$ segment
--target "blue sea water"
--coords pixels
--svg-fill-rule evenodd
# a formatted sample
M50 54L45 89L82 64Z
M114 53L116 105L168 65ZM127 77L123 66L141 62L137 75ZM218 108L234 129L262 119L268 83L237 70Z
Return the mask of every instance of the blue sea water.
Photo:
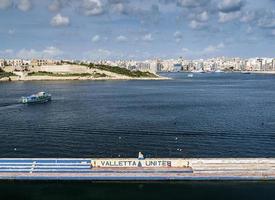
M138 151L142 151L148 157L275 157L275 75L265 75L229 73L196 74L190 79L186 73L168 73L162 75L171 77L173 80L157 81L65 81L13 82L0 83L0 157L136 157ZM101 183L87 182L83 183L57 182L0 182L0 199L7 199L114 199L187 199L274 199L274 182L186 182L152 183ZM31 105L23 105L18 103L19 97L41 91L47 91L53 95L53 101L47 104Z
M168 73L162 75L171 77L173 80L151 81L52 81L28 82L12 82L0 83L0 132L1 138L0 157L135 157L140 150L148 157L275 157L275 75L265 75L229 73L195 74L193 78L188 78L187 73ZM39 91L46 91L52 94L54 100L48 104L30 105L22 105L17 102L21 96L32 94Z

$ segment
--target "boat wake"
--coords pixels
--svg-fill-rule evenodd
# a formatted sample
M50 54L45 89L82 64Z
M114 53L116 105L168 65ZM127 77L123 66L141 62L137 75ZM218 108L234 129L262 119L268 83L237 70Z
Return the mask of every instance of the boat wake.
M17 103L13 103L15 104L11 104L1 105L0 103L0 111L6 110L19 108L23 106L23 104Z

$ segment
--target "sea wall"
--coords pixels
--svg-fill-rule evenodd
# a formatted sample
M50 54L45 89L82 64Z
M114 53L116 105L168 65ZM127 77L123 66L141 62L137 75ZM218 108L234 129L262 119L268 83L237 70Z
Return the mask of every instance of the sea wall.
M141 160L134 158L117 159L107 158L100 159L86 158L58 158L60 159L52 158L20 158L4 158L0 160L0 180L73 180L114 181L135 181L139 180L146 181L156 181L195 180L217 180L222 181L235 180L254 180L275 180L275 158L270 158L189 158L176 159L172 158L157 158ZM141 165L137 164L133 164L133 162L142 163Z

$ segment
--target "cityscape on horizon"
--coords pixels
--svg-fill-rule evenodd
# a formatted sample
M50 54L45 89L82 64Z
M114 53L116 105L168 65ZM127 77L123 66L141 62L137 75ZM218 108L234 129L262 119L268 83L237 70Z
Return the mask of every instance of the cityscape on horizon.
M0 67L6 71L10 72L19 71L30 71L32 67L47 66L51 68L62 67L62 65L70 63L75 64L93 64L106 65L110 66L123 68L127 69L131 71L140 71L156 73L157 72L163 72L196 71L211 72L219 70L226 71L268 71L275 72L275 58L258 58L260 57L246 59L238 58L234 58L220 57L208 59L187 60L180 57L181 58L175 59L154 59L141 61L129 60L119 60L115 61L105 60L69 60L39 59L0 59Z

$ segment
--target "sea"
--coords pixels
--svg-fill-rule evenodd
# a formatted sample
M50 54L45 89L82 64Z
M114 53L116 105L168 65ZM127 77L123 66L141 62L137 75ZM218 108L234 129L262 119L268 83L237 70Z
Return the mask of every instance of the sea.
M187 73L161 73L162 76L170 77L171 80L142 80L78 81L46 81L4 82L0 83L0 157L25 157L86 158L109 157L137 157L139 151L147 157L186 157L190 158L257 157L275 157L275 75L268 74L214 73L196 73L190 78ZM274 182L180 182L158 183L93 183L43 182L39 183L27 182L0 182L0 197L26 199L208 199L275 199ZM20 97L29 95L41 91L52 93L52 101L46 104L24 105L19 103Z

